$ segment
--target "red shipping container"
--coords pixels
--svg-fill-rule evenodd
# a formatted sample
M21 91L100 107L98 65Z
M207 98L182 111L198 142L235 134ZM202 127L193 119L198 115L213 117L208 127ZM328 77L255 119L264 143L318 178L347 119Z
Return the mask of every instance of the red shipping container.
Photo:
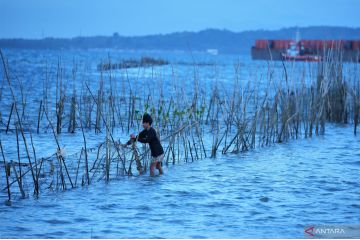
M276 49L287 49L289 46L291 40L274 40L273 43L273 48Z
M312 49L316 49L316 40L310 40L309 43L309 48Z
M269 46L269 41L268 40L264 40L263 44L263 48L266 48L266 50Z
M303 49L310 49L310 41L308 40L302 40L300 44L305 48Z
M325 42L327 50L328 49L332 49L334 46L334 41L332 40L329 40L325 41Z
M308 40L308 46L309 48L313 48L314 44L314 40Z
M255 45L256 48L260 48L260 49L264 48L264 41L266 40L256 40Z
M333 48L337 50L340 50L344 48L344 41L342 40L336 40L335 42L334 40Z
M360 50L360 40L351 40L353 41L345 40L302 40L299 42L299 46L303 48L301 49L313 51L316 50L331 49L335 49L339 50L346 49ZM296 43L292 40L267 40L261 39L255 41L255 48L262 49L267 49L268 47L273 49L282 50L290 48L290 44Z
M309 40L308 43L308 48L310 49L314 49L312 40Z
M360 50L360 40L353 40L352 43L352 49L358 51Z
M316 40L315 43L315 48L319 50L321 50L323 48L323 44L322 40Z
M268 40L256 40L255 45L255 47L260 49L264 49L268 47Z
M280 49L281 47L281 41L279 40L274 40L273 43L273 48L276 49Z

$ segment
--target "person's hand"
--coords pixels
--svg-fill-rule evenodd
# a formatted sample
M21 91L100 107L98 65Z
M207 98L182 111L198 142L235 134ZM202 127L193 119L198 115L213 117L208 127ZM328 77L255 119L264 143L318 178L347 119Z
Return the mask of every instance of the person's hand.
M135 139L137 137L133 134L131 134L130 137L131 139Z

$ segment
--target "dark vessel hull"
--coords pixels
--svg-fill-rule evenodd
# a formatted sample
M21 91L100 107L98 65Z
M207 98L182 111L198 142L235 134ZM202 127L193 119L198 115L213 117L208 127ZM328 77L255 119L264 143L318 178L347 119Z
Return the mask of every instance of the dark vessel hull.
M270 49L260 49L253 47L252 47L251 51L252 59L255 60L270 60L279 61L283 60L282 55L286 53L286 50ZM340 51L330 51L332 52L327 51L322 53L317 54L323 58L321 59L326 59L327 56L333 55L338 56L345 62L360 62L360 51L344 50Z

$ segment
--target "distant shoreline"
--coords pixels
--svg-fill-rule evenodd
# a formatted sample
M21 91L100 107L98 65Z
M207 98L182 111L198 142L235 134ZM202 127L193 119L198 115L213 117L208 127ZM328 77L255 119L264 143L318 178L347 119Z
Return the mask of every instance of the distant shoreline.
M16 38L0 39L0 48L21 49L103 49L140 50L181 51L196 51L205 52L210 49L215 49L221 54L249 54L251 47L256 39L291 39L295 37L295 32L299 30L302 39L360 39L360 28L340 27L319 26L317 27L295 27L276 30L261 30L238 32L234 32L226 30L212 29L208 29L197 32L177 32L173 33L132 37L128 36L122 36L116 33L111 36L99 36L85 37L63 38L54 38L50 37L41 39L32 39Z

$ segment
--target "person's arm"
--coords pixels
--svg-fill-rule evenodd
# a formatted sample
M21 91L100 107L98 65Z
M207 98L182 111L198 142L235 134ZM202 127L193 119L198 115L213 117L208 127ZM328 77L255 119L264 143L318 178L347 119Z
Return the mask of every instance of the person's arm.
M131 145L133 142L138 141L142 143L147 143L147 137L146 130L141 131L136 137L134 134L132 134L130 136L130 140L125 144L127 145Z
M151 142L148 140L150 140L149 138L150 132L145 129L144 130L140 132L136 139L138 139L136 140L142 143L147 143Z
M152 128L149 130L145 130L140 133L137 139L138 139L139 142L144 143L149 143L153 141L156 137L156 133L154 129Z

